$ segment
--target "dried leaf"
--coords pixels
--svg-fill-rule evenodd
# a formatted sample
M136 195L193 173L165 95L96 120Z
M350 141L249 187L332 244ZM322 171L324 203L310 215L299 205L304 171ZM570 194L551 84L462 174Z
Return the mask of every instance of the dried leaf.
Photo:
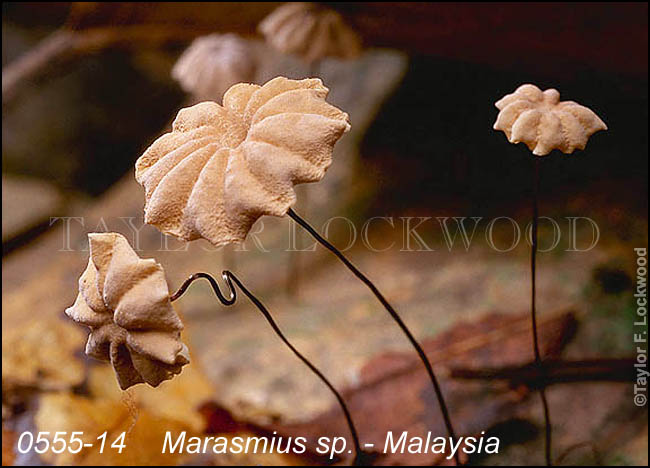
M49 431L52 436L58 431L83 431L81 438L84 443L92 443L93 447L84 447L77 455L66 451L59 454L48 451L42 455L45 461L59 465L176 465L188 455L162 453L165 434L168 430L175 439L182 431L188 431L188 436L194 435L188 427L180 422L151 414L148 410L138 409L134 413L133 408L123 402L106 399L91 399L66 393L43 394L35 420L37 431ZM123 432L127 433L124 439L125 449L120 453L110 446ZM104 453L100 453L102 443L96 438L107 431Z
M56 317L46 318L32 318L25 322L11 326L3 326L2 355L2 369L3 391L15 387L27 387L47 389L62 389L71 387L80 383L83 379L84 374L83 365L75 356L76 351L83 346L84 335L82 330L68 324Z
M479 321L458 324L438 337L424 342L423 346L435 368L458 435L466 436L478 434L496 424L508 420L516 410L516 402L526 395L512 392L507 389L491 389L482 382L467 382L448 379L449 366L525 364L531 360L530 332L527 314L513 315L492 314ZM364 443L373 443L376 450L383 451L387 432L392 431L399 436L404 431L408 431L409 437L417 436L425 438L429 430L434 437L447 435L435 394L425 370L415 353L391 353L381 355L367 363L362 370L359 386L345 392L344 396ZM349 437L349 431L338 406L307 423L270 426L283 435L304 435L312 442L323 436L338 436ZM575 330L575 319L571 313L561 313L539 321L540 342L543 349L554 354L559 353ZM377 463L384 465L445 464L451 462L444 455L431 453L416 454L406 453L385 454Z
M14 464L15 454L15 445L17 440L16 435L13 431L6 429L3 423L2 430L2 466L10 466Z

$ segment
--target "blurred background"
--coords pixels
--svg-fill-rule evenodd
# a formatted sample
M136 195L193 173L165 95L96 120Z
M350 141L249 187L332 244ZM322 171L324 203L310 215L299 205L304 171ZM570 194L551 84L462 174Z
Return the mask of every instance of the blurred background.
M531 215L533 156L523 145L512 145L492 127L498 113L493 103L525 82L560 90L562 100L573 100L594 110L609 128L592 136L585 150L569 155L553 152L541 162L540 214L559 223L559 244L538 256L538 299L544 355L560 361L590 362L587 371L558 378L548 389L554 427L554 455L558 464L647 464L647 410L633 405L631 364L634 357L636 247L647 247L648 129L647 3L512 4L494 3L319 3L297 10L294 31L260 27L283 3L64 3L4 2L2 35L3 458L5 464L328 464L311 449L305 456L160 455L164 430L208 434L348 435L334 398L279 342L248 302L224 310L206 285L195 285L175 306L184 319L193 361L179 377L154 389L140 387L120 393L110 367L84 357L85 332L62 315L77 295L77 279L87 263L87 232L121 231L142 257L154 257L164 265L172 291L193 272L233 269L267 304L294 343L345 392L363 438L380 446L387 430L445 435L425 374L401 334L362 285L305 234L293 231L289 219L261 218L244 245L215 249L203 240L184 245L143 224L143 191L133 178L133 163L158 136L168 131L178 109L206 99L218 101L231 84L242 81L261 84L278 75L296 78L319 76L331 91L328 100L351 115L352 129L336 146L333 165L321 183L297 187L297 211L322 231L375 281L422 341L440 373L458 431L464 435L489 433L502 439L500 455L470 458L472 464L543 463L543 425L534 383L524 376L468 378L481 370L523 366L532 359L528 325L530 253L524 234ZM128 432L126 453L20 454L15 451L16 438L24 431L85 431L90 441L102 433ZM376 464L438 464L446 461L433 454L380 456ZM480 218L470 247L462 245L453 217ZM486 236L490 220L511 217L520 228L521 241L514 244L511 224L493 224L494 249ZM554 244L552 224L540 221L540 247ZM330 20L326 36L298 24ZM598 226L599 238L592 243L592 224L582 218L572 227L570 217L588 218ZM407 219L420 224L415 238L405 231ZM375 216L388 218L374 223L364 239L363 225ZM443 218L447 218L453 244L445 236ZM293 241L303 252L289 251Z

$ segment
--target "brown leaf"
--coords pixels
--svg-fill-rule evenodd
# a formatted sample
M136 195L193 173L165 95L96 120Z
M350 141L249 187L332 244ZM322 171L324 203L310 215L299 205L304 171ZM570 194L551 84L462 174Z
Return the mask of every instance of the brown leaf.
M35 317L17 325L11 326L3 326L2 355L2 365L3 391L15 387L24 387L48 389L62 389L71 387L80 383L83 379L83 363L75 357L76 351L83 347L84 333L82 329L65 322L58 317Z
M14 464L15 454L14 448L16 443L16 433L5 428L3 423L2 430L2 466L10 466Z
M455 381L448 378L449 366L496 366L523 364L532 360L528 314L515 315L492 314L479 321L459 324L437 338L425 341L423 346L436 371L458 436L476 435L498 423L508 420L514 414L515 404L523 395L487 386L483 383ZM415 353L388 353L374 358L362 368L360 386L346 391L344 397L352 413L362 443L373 443L375 450L383 452L387 434L390 430L399 437L403 431L408 431L408 436L426 437L430 430L432 437L447 437L437 401L427 374ZM349 432L340 409L337 405L326 413L306 423L273 426L281 435L304 435L312 444L321 436L341 436L349 438ZM575 331L576 321L570 311L546 317L539 325L541 347L547 355L558 356ZM438 453L411 454L407 453L384 454L378 463L392 465L413 465L448 464L453 461Z
M135 409L124 402L107 399L94 399L65 393L43 394L35 420L37 431L49 431L51 435L58 431L83 431L81 438L85 444L92 443L93 447L84 447L77 455L65 451L58 455L48 450L42 456L45 461L58 465L175 465L186 455L161 454L166 431L171 432L174 438L182 431L188 431L188 436L194 435L190 428L180 422L157 416L147 410ZM125 447L121 454L110 445L124 432L126 433L124 440ZM107 431L105 446L101 454L101 442L96 438Z

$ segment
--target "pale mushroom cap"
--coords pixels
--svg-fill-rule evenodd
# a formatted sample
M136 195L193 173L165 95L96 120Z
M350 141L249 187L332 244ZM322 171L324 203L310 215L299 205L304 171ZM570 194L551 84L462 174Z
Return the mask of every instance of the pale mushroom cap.
M254 79L256 65L254 55L247 41L234 34L212 34L199 37L185 50L172 69L172 77L178 81L183 90L201 99L221 99L225 91L235 83L250 81Z
M494 104L500 111L493 128L504 132L511 143L525 143L535 156L543 156L556 149L570 155L575 149L584 149L590 136L598 131L607 129L606 124L592 111L588 108L571 101L560 101L560 93L554 89L548 89L542 92L537 86L530 84L523 84L514 93L507 95Z
M158 138L136 162L136 179L145 189L145 222L154 225L163 232L187 241L203 237L217 246L244 240L253 223L262 215L284 216L297 199L292 186L301 183L320 181L331 163L333 146L343 133L349 130L348 115L325 101L328 91L319 79L292 80L278 76L264 85L236 84L225 93L222 106L214 102L204 102L180 111L172 126L172 131Z
M358 56L361 50L360 41L356 33L345 24L340 14L332 10L307 2L291 2L279 7L263 20L258 27L259 31L264 35L267 42L283 53L300 55L306 62L314 62L326 57L336 57L346 59L354 58Z
M184 365L189 362L188 350L179 338L183 325L171 305L168 288L162 267L152 259L140 259L122 235L115 233L89 233L90 256L87 268L79 279L79 294L74 304L64 312L75 322L88 326L91 330L86 348L86 354L97 359L110 361L115 370L119 385L123 390L142 381L155 386L179 373Z

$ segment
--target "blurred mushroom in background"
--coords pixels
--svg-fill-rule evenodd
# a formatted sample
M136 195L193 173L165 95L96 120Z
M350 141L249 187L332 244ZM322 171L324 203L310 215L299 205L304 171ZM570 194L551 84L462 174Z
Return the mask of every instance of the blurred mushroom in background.
M256 62L253 50L247 41L235 34L215 34L196 38L181 56L172 69L172 77L179 82L183 90L191 94L199 100L205 100L220 101L225 91L233 85L240 82L251 82L255 80Z
M341 15L337 12L314 3L306 2L290 2L279 7L267 16L258 26L258 30L264 37L267 44L282 53L299 57L308 67L307 78L323 76L322 62L325 57L347 60L357 58L361 52L361 39L344 21ZM290 295L295 295L300 277L300 253L290 252L288 282L285 287ZM301 202L298 206L302 213L310 212L308 189L302 189Z
M312 64L319 61L325 57L334 57L344 59L356 58L361 53L361 42L357 34L348 26L344 22L340 14L334 11L309 2L288 3L278 8L263 20L258 28L270 45L285 54L294 54L300 56L305 62Z

